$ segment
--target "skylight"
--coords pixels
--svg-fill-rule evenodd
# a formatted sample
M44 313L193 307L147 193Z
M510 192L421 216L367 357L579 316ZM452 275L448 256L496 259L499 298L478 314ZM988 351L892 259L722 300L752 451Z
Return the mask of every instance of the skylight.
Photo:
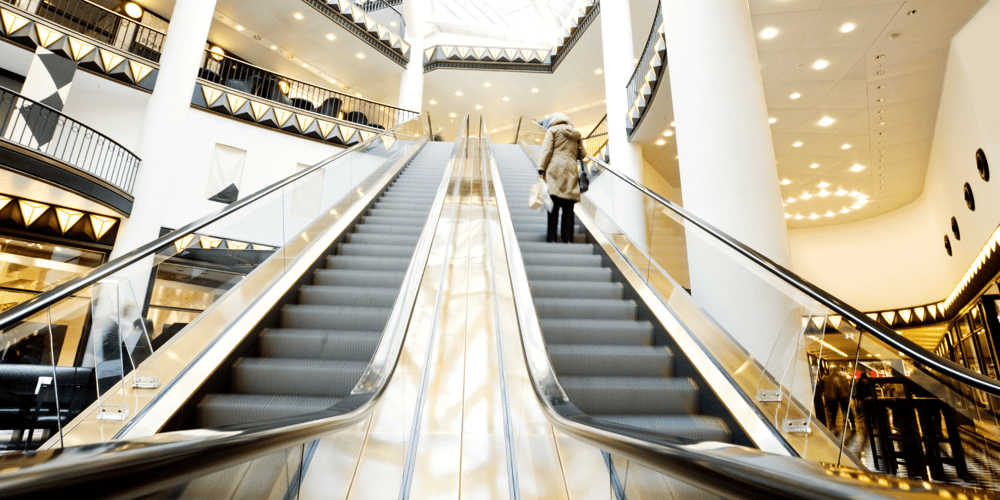
M513 41L528 44L535 44L543 47L552 45L575 12L579 9L583 0L432 0L433 8L431 22L444 32L450 32L458 35L478 37L496 41Z

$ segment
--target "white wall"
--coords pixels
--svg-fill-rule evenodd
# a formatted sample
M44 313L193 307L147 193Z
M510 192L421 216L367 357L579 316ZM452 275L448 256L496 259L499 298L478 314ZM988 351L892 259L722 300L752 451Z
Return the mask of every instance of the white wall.
M917 305L943 300L951 291L1000 222L1000 94L996 90L1000 83L1000 0L991 0L952 40L923 194L911 204L893 212L861 222L823 228L793 230L789 234L794 271L859 309L868 310ZM981 147L991 161L991 182L983 182L976 169L975 151ZM975 212L966 209L962 187L968 181L975 195ZM951 233L950 219L955 216L960 226L961 240L957 242ZM947 233L952 242L954 256L948 257L943 245L943 237Z

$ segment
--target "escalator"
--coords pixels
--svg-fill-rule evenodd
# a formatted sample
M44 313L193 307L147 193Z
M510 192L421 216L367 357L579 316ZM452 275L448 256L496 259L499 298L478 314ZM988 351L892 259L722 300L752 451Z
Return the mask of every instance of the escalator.
M433 202L451 151L451 145L446 143L427 143L412 159L361 219L329 254L322 257L308 284L301 285L288 303L281 305L273 327L263 329L253 347L233 363L224 379L223 391L206 394L197 404L193 428L208 428L268 420L309 413L332 407L355 387L375 353Z

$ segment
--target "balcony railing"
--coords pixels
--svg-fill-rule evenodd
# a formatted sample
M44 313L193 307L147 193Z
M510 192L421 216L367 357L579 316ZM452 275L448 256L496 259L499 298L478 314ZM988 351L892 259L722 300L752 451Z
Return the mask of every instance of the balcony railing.
M348 95L289 78L230 57L205 51L198 77L210 82L291 107L379 130L390 129L411 119L417 113L392 106Z
M0 86L0 141L13 144L66 164L76 169L111 185L129 195L132 193L140 159L128 150L109 138L45 105L24 97Z
M607 114L602 119L587 136L584 142L585 149L588 155L595 156L607 145L608 141Z
M383 0L351 0L355 5L364 11L371 17L381 24L401 37L405 37L405 30L406 26L403 16L393 5L400 5L401 1L390 2Z
M662 3L658 2L650 33L642 55L627 86L627 104L629 108L627 126L627 132L630 137L645 115L645 111L655 95L655 90L663 74L663 70L666 66L666 49L663 25Z
M53 22L99 42L154 62L159 61L166 34L144 25L130 18L83 0L0 0L28 13Z

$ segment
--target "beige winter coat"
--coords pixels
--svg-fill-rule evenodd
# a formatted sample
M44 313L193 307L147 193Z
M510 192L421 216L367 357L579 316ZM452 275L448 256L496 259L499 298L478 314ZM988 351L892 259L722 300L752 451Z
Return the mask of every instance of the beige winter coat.
M581 197L579 186L579 169L577 161L586 157L585 151L582 145L580 132L572 127L567 116L557 112L552 117L551 123L544 140L539 168L544 174L551 195L575 201L580 201Z

